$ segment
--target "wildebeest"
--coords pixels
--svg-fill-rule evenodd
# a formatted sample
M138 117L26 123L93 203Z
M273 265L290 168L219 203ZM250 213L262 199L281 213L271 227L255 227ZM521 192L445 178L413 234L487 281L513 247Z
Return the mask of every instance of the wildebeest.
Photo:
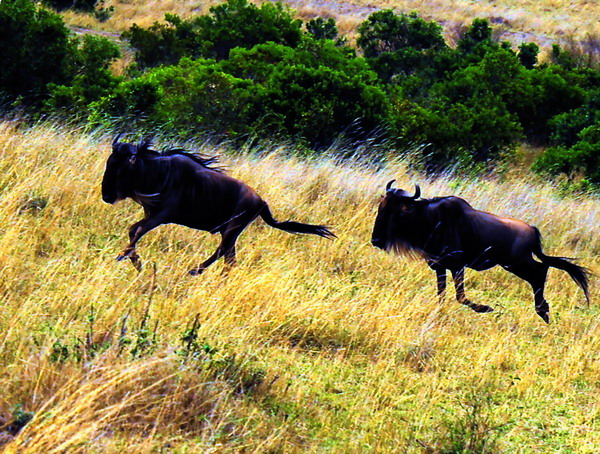
M450 270L454 279L457 300L477 312L491 312L491 307L470 302L464 293L464 269L470 268L480 271L499 265L529 283L533 287L536 312L545 322L549 322L549 307L544 297L544 287L549 266L566 271L583 291L589 305L588 271L565 258L545 255L542 250L540 231L522 221L477 210L464 200L454 196L420 199L420 187L416 185L414 194L392 187L393 180L386 185L386 194L380 203L372 235L372 245L382 249L422 256L436 273L438 294L441 299L446 287L446 270Z
M138 145L120 142L121 133L112 142L112 152L107 161L102 183L102 199L110 204L129 197L142 206L145 214L144 218L131 226L129 230L129 243L116 260L129 258L137 270L141 269L140 259L135 249L137 243L144 234L162 224L173 223L212 233L221 233L222 239L215 253L189 273L194 275L202 273L208 266L223 256L227 264L234 264L236 255L235 246L237 238L248 225L259 216L270 226L292 233L305 233L333 239L335 235L326 226L305 224L291 221L279 222L274 219L268 206L251 187L240 181L227 175L219 168L215 166L216 158L207 158L175 148L164 150L160 152L150 149L151 141L142 140Z

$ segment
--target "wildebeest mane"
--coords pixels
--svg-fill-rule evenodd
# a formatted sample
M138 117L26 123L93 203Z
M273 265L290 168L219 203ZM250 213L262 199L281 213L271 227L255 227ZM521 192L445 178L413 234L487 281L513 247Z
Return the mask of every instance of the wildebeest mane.
M182 148L164 148L160 151L154 150L147 147L140 147L139 152L155 157L164 157L177 156L177 155L186 157L206 168L220 173L224 173L224 168L216 164L218 163L219 159L217 156L210 156L208 157L196 152L192 152Z

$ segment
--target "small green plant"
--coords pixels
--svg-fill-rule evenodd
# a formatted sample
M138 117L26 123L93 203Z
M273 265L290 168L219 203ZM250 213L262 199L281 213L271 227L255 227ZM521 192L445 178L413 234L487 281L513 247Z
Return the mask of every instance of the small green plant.
M13 435L17 434L35 417L33 412L24 411L22 403L18 403L13 407L11 411L12 415L12 419L6 428L7 432Z
M189 367L197 367L211 373L215 379L223 380L232 384L236 394L244 394L253 392L263 383L266 377L266 373L261 367L256 367L249 360L239 361L235 353L229 355L225 349L216 348L206 340L201 340L197 334L200 326L198 313L191 324L184 331L181 337L181 348L175 351L180 356L185 364Z
M459 403L458 412L448 412L443 419L443 437L438 442L435 451L444 454L484 454L497 452L497 442L506 424L496 424L493 415L493 399L490 393L473 391L466 396L465 400Z

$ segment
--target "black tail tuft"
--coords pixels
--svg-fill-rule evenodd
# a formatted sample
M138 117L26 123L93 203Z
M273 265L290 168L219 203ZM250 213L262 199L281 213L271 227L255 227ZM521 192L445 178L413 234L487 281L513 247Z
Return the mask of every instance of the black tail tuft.
M335 234L329 230L326 226L307 224L291 221L278 222L273 217L267 204L266 203L260 213L260 215L265 222L270 226L290 233L311 234L330 239L337 238Z
M541 235L538 229L536 227L537 241L537 247L534 251L535 255L545 264L552 267L566 271L576 283L584 292L588 305L590 304L589 285L589 279L592 274L591 271L572 262L573 259L562 257L549 256L543 253L541 245Z

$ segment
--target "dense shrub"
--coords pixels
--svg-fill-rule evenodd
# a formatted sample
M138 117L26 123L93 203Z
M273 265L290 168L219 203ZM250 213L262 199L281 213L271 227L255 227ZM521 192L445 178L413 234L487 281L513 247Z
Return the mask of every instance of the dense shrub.
M175 64L184 56L197 57L201 54L199 47L196 43L197 35L196 27L190 21L184 21L176 15L165 14L165 23L155 22L151 27L145 29L135 24L127 31L122 34L123 38L127 40L134 49L138 68L142 70L160 65L170 65Z
M85 114L90 103L110 93L116 86L120 79L114 76L110 69L111 63L120 56L119 49L111 42L101 37L87 35L83 37L81 46L76 48L74 54L74 64L78 69L69 85L49 84L50 98L46 101L45 106L48 111L68 109L72 112L73 107Z
M116 45L101 37L86 36L82 40L72 37L59 15L37 6L29 0L12 0L0 2L0 59L3 65L0 75L0 91L8 101L15 102L22 106L38 109L45 105L46 109L69 107L85 107L114 87L115 79L109 69L110 63L120 55Z
M424 21L415 13L397 15L391 10L383 10L371 14L367 20L361 24L358 30L357 44L373 69L378 73L382 81L399 83L398 77L402 78L409 75L437 68L436 59L439 54L447 50L442 34L442 29L437 23Z
M59 15L37 6L29 0L12 0L0 2L0 59L2 66L0 73L0 91L11 102L20 97L20 103L25 105L38 104L48 93L47 83L61 84L70 82L74 70L73 65L74 46L69 36L69 32Z
M571 179L579 176L584 179L578 183L584 186L589 183L600 189L600 88L588 93L587 99L581 107L555 116L549 124L552 128L551 141L554 146L546 150L535 162L533 168L539 172L554 175L564 174Z
M593 185L596 189L600 189L600 122L597 123L582 130L579 134L579 141L569 148L564 146L559 146L550 148L537 159L533 167L536 171L554 176L561 174L565 174L571 179L578 177L584 178L576 183L579 187L587 189L589 185Z
M539 46L535 43L522 43L519 47L519 51L518 56L521 63L525 68L529 69L533 69L537 65L538 61L538 55L540 51Z
M210 131L235 137L253 132L279 133L304 139L313 146L330 144L341 132L357 137L374 130L386 121L386 96L377 84L377 77L363 60L346 56L352 50L341 48L330 41L307 41L298 49L274 43L258 45L251 49L236 48L227 61L182 59L178 65L155 69L132 81L123 82L113 93L94 105L93 121L109 121L118 116L126 116L132 121L141 121L179 131Z
M264 3L259 7L244 0L229 0L225 3L211 8L209 15L199 16L190 20L183 20L175 15L166 15L164 24L156 23L147 30L135 25L122 35L136 51L136 60L140 68L146 68L177 63L184 56L195 58L199 57L221 59L227 58L231 49L238 47L250 48L259 43L273 42L295 47L301 40L301 21L294 19L286 8L280 3Z
M321 17L320 17L307 21L306 26L307 32L311 34L315 39L324 39L335 40L338 36L338 29L334 19L330 18L326 20Z
M42 0L42 4L46 5L59 11L70 9L74 9L84 11L93 11L98 3L98 0Z
M367 58L375 57L385 52L393 52L407 48L412 48L420 50L445 47L445 43L441 33L441 26L433 22L428 22L418 17L417 13L403 14L399 15L388 9L379 11L372 14L358 28L359 37L357 39L357 44Z

